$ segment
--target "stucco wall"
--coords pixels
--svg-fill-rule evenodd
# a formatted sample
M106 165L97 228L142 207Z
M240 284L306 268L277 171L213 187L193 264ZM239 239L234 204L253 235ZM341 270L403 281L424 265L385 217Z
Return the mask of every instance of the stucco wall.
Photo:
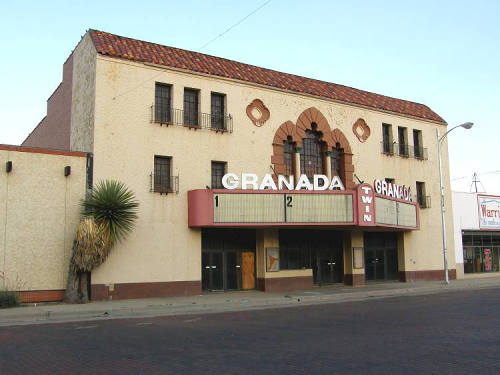
M17 151L19 147L0 146L0 207L0 288L4 287L14 290L52 290L65 288L70 252L79 217L79 201L85 195L86 165L86 155L75 156L56 154L52 151L29 150ZM13 161L13 170L8 174L4 168L7 161ZM69 177L64 176L64 166L71 166L71 173Z
M47 114L23 142L21 146L48 148L64 150L69 150L70 146L70 133L71 113L73 70L73 54L66 61L63 66L63 79L61 83L47 101Z
M399 184L410 185L415 195L415 181L425 181L428 195L432 196L432 207L420 211L420 230L404 233L404 270L438 270L443 268L441 249L441 228L439 210L439 183L436 147L436 127L443 132L446 128L442 125L308 97L251 86L236 82L152 67L137 63L98 56L96 73L95 124L94 142L94 179L114 178L123 181L133 189L141 203L138 225L129 239L115 248L107 262L93 273L92 282L96 284L105 283L192 280L201 279L200 230L187 228L187 191L210 185L210 160L227 161L227 170L235 173L250 172L260 175L271 172L272 141L278 127L287 120L295 122L300 114L309 107L316 107L327 119L331 128L338 128L345 134L352 148L355 173L363 180L371 184L375 178L392 177ZM151 123L151 106L154 102L155 82L173 84L173 107L183 109L183 87L200 89L201 112L210 113L210 91L227 94L227 113L233 116L233 134L217 134L208 130L192 130L182 127L163 127ZM397 126L408 126L409 144L413 144L411 129L422 130L423 146L428 148L428 160L407 159L395 156L386 156L381 153L382 123L393 124L393 134L397 134ZM159 195L149 191L154 155L173 156L173 175L179 175L180 194ZM446 142L443 148L443 163L447 211L448 247L450 251L450 269L455 268L447 148ZM261 127L255 127L246 114L246 106L256 98L261 99L270 111L270 119ZM365 143L360 143L352 132L352 125L359 118L363 118L371 129L371 135Z
M74 66L72 79L73 83L72 91L73 93L73 99L71 105L71 131L70 144L71 150L76 151L91 152L93 147L94 112L96 79L95 75L96 67L96 51L94 46L88 33L87 32L80 42L73 53Z

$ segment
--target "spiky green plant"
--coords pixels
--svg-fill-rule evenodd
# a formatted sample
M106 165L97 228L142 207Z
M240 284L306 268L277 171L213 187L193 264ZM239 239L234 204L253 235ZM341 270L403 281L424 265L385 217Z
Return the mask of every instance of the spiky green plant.
M134 227L137 217L138 203L134 194L122 182L111 180L105 180L97 183L90 194L81 203L83 217L79 224L73 245L68 278L68 282L65 297L65 302L84 302L88 301L87 280L90 272L104 262L115 244L125 239Z
M130 233L134 226L137 215L138 204L133 193L121 182L113 180L104 180L97 183L88 197L82 201L82 214L85 216L92 216L96 223L104 225L109 234L110 246L124 239Z

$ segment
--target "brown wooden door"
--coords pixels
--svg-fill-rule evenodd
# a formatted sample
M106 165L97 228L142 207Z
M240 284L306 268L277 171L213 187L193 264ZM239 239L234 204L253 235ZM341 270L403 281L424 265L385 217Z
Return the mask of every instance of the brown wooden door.
M242 289L255 289L255 256L254 252L242 252Z

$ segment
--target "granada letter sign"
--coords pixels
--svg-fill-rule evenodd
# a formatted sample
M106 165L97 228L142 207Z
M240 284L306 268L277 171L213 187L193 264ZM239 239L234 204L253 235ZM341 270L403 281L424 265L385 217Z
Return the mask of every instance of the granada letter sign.
M479 221L479 225L480 229L500 229L500 196L494 196L478 195Z

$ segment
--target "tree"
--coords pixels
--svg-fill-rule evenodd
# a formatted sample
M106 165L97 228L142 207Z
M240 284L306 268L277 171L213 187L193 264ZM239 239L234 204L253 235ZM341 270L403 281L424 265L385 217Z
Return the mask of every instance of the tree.
M64 301L72 303L83 303L88 302L88 291L87 283L90 272L105 261L115 244L124 240L134 228L139 204L134 195L122 182L111 180L105 180L99 182L88 196L81 202L82 212L82 217L78 226L76 235L72 248L72 255L70 261L67 286Z

